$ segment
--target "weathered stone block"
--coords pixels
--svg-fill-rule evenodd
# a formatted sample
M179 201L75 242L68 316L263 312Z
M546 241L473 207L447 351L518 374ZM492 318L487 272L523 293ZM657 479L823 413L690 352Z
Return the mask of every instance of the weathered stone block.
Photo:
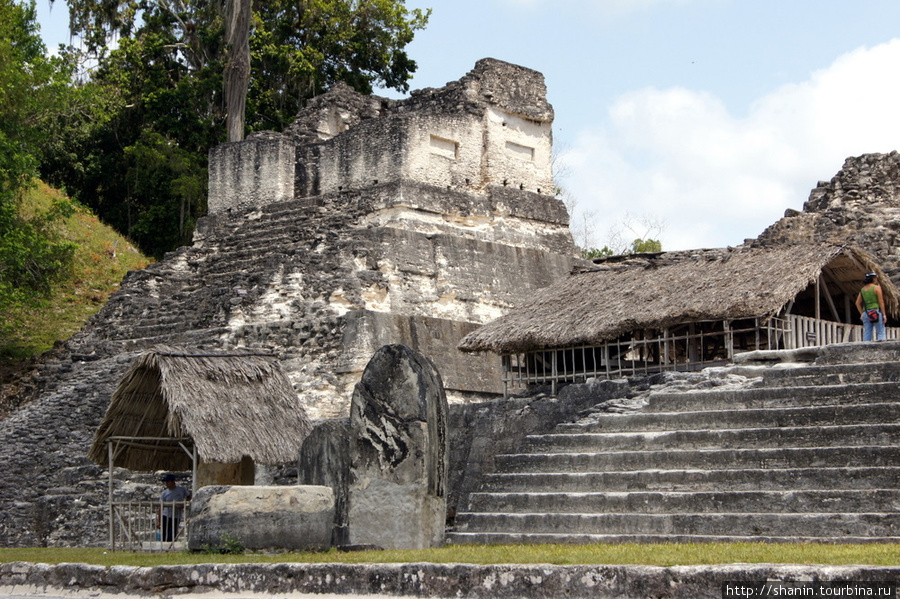
M190 550L199 550L206 546L215 546L230 538L238 540L246 549L287 549L291 550L322 549L330 546L335 506L334 493L330 487L320 486L210 486L199 489L192 501L188 543Z
M393 549L418 549L442 545L446 514L448 442L447 431L447 404L440 375L427 358L403 345L388 345L379 349L371 359L354 391L351 407L350 481L349 488L349 539L353 545L372 545Z
M245 141L219 145L210 151L209 170L209 195L208 204L210 215L233 209L241 209L290 200L294 198L294 188L296 145L292 137L272 132L266 132L250 136Z
M469 322L367 311L355 311L345 314L344 338L345 354L341 372L358 373L365 367L365 357L373 354L377 348L392 342L416 348L431 359L439 368L447 392L468 392L501 394L500 373L501 366L499 356L466 354L455 348L460 340L479 325Z

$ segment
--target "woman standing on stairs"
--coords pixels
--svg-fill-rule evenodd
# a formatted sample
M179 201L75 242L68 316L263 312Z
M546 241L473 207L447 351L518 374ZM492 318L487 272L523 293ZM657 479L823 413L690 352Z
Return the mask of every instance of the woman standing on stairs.
M873 341L873 327L876 334L876 340L886 340L886 315L882 290L878 282L878 275L874 271L866 274L863 288L861 289L856 301L856 305L861 315L863 326L863 341Z

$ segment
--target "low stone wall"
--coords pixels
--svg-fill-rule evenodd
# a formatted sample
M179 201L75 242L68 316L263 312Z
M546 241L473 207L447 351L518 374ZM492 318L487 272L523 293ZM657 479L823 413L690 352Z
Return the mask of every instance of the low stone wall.
M144 568L125 566L102 567L83 564L52 565L17 562L0 564L0 595L107 597L122 593L168 597L188 594L218 596L228 592L242 598L257 593L283 597L307 594L416 596L420 597L556 599L560 597L602 599L721 599L724 583L824 583L828 586L843 582L896 584L900 578L900 567L759 565L745 564L661 567L645 566L584 565L568 566L538 565L408 564L208 564Z

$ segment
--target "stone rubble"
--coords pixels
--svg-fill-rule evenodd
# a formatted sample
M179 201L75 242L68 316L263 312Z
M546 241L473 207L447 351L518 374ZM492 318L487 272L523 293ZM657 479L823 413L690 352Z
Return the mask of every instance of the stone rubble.
M755 241L762 243L808 241L828 241L851 242L876 256L884 269L895 283L900 282L900 244L897 239L900 228L900 154L895 151L886 154L866 154L846 159L840 171L829 181L820 181L805 203L802 212L787 210L784 217L766 229Z

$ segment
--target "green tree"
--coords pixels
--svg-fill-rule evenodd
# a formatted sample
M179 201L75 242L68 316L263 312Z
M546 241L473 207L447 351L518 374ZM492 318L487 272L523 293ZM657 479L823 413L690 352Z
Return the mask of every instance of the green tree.
M239 39L226 33L226 10L221 0L69 0L71 32L84 40L84 50L98 62L85 87L104 91L100 113L77 124L42 170L46 179L93 208L107 222L136 241L145 252L156 255L190 241L193 222L205 212L207 154L210 148L226 140L226 69L233 47L226 39L239 43ZM254 3L250 21L250 77L245 104L245 130L284 130L306 100L341 80L367 94L377 85L405 91L416 65L406 54L405 47L427 23L428 12L406 9L403 0L274 0ZM231 73L237 81L243 77L240 67ZM173 217L180 225L172 228Z
M658 240L648 238L644 239L639 238L632 241L630 249L632 253L647 253L662 252L662 243Z
M246 100L250 78L250 50L249 41L251 10L251 0L226 0L226 41L227 59L224 72L224 88L227 136L229 142L241 141L244 137Z
M582 246L581 252L582 258L589 259L605 258L615 255L627 255L639 253L653 253L662 251L662 245L661 241L652 237L661 234L664 229L664 223L659 219L648 215L638 218L626 213L625 218L620 222L610 227L608 237L608 244L599 249L592 246ZM629 243L624 242L626 231L638 236ZM643 233L638 233L639 229Z
M45 48L37 32L34 1L19 4L11 0L0 0L0 131L0 313L48 293L52 285L67 273L71 265L74 247L59 236L53 226L59 217L70 213L72 206L62 201L45 213L24 214L20 206L22 192L34 181L41 158L41 150L53 136L54 125L70 108L69 71L64 59L45 57Z
M607 245L602 248L597 248L593 247L587 248L581 248L581 254L582 258L589 260L600 258L605 258L614 255L614 252Z

